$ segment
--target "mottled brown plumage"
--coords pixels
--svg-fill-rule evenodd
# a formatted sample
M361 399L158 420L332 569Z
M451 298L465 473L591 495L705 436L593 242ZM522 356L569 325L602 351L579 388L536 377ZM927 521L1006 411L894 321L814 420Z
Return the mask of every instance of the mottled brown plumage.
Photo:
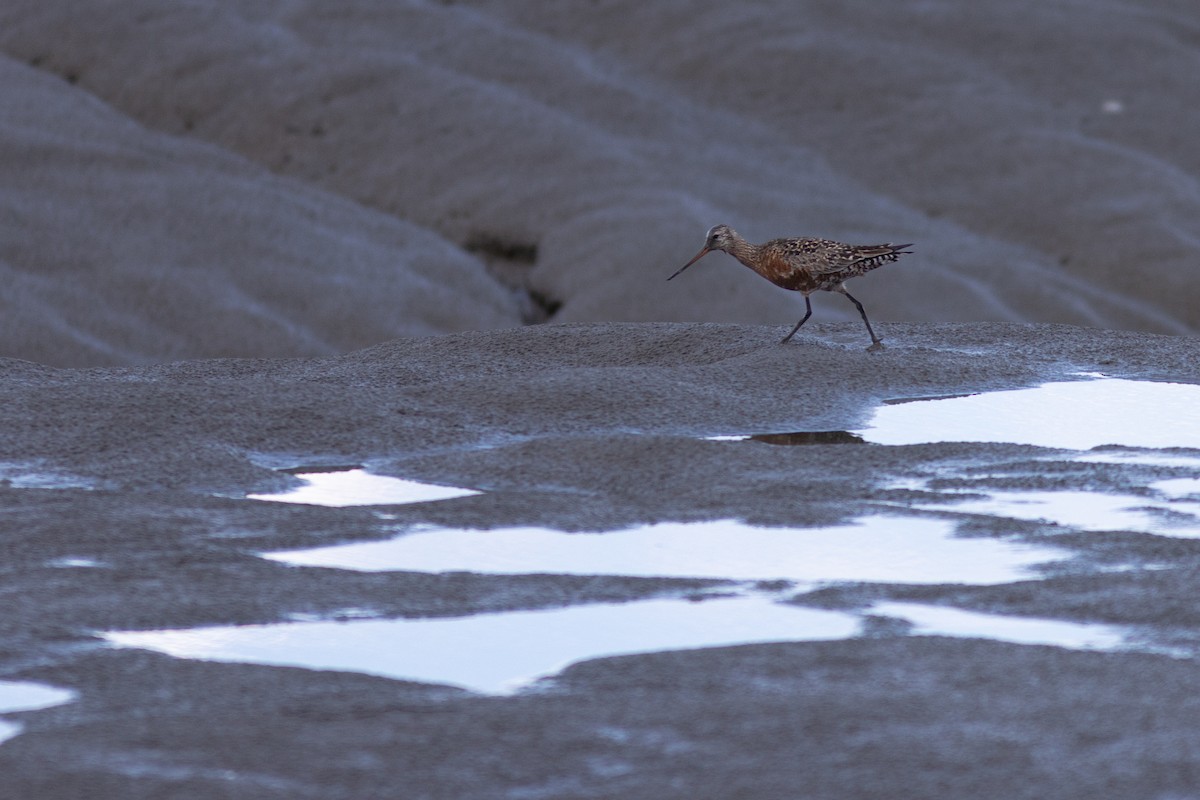
M806 314L780 343L787 343L812 314L810 295L816 291L831 291L843 294L856 306L872 339L872 344L867 350L883 350L882 340L875 335L862 305L845 289L844 282L897 259L910 244L851 245L820 238L779 238L760 245L750 244L728 225L717 225L708 231L705 245L695 257L667 279L674 278L705 255L715 250L726 252L777 286L802 293L806 303Z

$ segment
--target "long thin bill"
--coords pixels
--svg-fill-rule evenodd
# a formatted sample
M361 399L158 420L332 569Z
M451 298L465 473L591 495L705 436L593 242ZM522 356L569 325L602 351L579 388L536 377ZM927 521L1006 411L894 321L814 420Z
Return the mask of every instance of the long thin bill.
M708 253L711 252L709 248L705 247L692 259L668 278L668 281L677 276Z

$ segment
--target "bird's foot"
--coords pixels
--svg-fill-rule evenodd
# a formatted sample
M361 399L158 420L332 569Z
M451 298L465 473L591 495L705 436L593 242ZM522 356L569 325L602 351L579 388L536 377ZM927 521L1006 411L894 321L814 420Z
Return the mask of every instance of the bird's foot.
M883 340L875 340L872 345L866 348L866 352L880 352L886 349L882 341Z

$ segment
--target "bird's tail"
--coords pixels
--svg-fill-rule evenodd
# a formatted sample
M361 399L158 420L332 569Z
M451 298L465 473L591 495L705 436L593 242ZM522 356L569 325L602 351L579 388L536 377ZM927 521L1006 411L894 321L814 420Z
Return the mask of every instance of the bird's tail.
M886 263L896 261L900 255L913 252L904 248L912 247L912 243L900 244L887 244L857 247L858 260L854 264L863 272L873 269Z

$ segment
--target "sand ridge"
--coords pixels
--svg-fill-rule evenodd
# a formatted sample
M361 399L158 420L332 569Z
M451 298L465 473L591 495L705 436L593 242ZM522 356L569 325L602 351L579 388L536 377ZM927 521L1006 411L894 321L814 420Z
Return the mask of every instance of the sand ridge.
M111 108L87 126L37 124L52 149L30 160L31 132L7 137L13 183L36 178L53 152L78 167L59 171L52 204L10 194L12 228L5 262L28 301L63 319L56 335L35 320L9 324L6 354L68 364L130 362L222 354L277 355L342 351L394 336L518 324L530 310L558 321L703 320L780 324L797 315L798 300L716 257L670 288L659 284L695 250L708 226L725 221L757 241L784 235L822 235L854 242L916 241L916 257L857 282L855 291L880 320L1047 321L1178 333L1196 329L1196 166L1186 136L1193 54L1184 35L1191 13L1172 4L1110 4L1097 11L1054 2L971 13L932 3L800 9L770 3L739 11L616 3L571 10L548 4L339 4L161 4L9 3L0 14L0 52L64 81L37 81L43 113L70 114L89 94ZM150 130L158 146L188 154L176 166L142 164L144 179L166 183L153 206L128 208L132 195L152 196L149 186L132 187L121 151L89 145L106 139L142 148ZM259 277L233 297L181 266L204 251L217 269ZM481 241L523 258L489 270ZM852 307L818 301L817 318L853 319ZM210 325L163 322L159 309L212 318ZM70 265L81 276L73 296L55 276ZM89 308L86 286L105 299ZM210 147L241 158L221 162Z

